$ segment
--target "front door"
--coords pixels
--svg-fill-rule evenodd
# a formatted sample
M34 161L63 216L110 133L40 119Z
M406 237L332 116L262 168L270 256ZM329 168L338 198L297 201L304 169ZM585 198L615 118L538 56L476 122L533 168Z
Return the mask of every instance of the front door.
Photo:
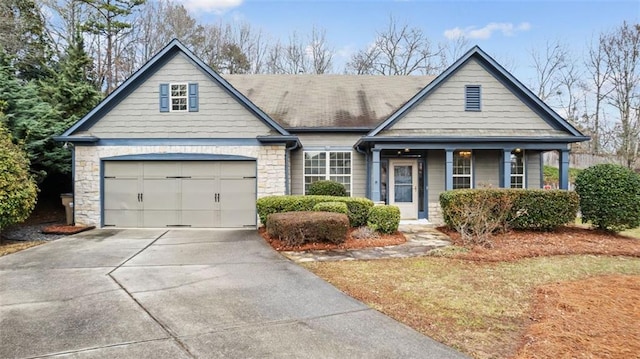
M416 160L401 160L389 160L389 204L398 206L401 212L401 219L417 219L418 215L418 166Z

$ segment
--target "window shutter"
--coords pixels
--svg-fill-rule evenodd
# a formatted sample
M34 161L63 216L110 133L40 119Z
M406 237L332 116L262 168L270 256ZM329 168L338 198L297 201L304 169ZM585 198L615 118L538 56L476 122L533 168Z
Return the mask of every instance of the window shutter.
M160 112L169 112L169 105L170 107L169 100L169 84L160 84L159 95L159 108Z
M198 87L198 83L190 83L188 84L189 90L189 104L188 108L189 112L198 112L199 108Z
M469 85L465 87L465 111L481 111L481 89L479 85Z

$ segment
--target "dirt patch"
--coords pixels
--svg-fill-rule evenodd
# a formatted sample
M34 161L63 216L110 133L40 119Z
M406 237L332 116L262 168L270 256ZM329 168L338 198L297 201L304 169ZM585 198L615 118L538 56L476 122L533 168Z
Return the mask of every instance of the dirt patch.
M0 257L6 255L10 254L32 247L47 243L46 241L20 241L2 240L0 243Z
M640 239L633 238L601 231L590 229L569 226L560 228L552 232L526 231L510 231L506 233L498 234L493 237L491 248L465 245L458 233L445 227L441 227L437 229L448 235L456 246L466 247L469 251L461 253L456 251L451 257L468 260L496 262L507 261L512 261L524 258L558 255L585 254L640 257Z
M269 236L264 227L260 227L259 232L264 239L277 251L295 251L318 250L351 249L377 247L395 245L401 244L407 242L405 237L400 231L390 235L381 235L377 238L358 239L351 237L354 229L350 229L347 235L347 239L344 243L338 244L320 242L314 243L308 243L298 246L290 246L278 239Z
M640 276L629 276L615 275L589 278L584 280L546 285L538 288L535 297L534 311L531 317L534 323L528 329L516 358L552 358L573 357L579 353L582 358L635 358L640 352L640 332L638 328L640 321Z

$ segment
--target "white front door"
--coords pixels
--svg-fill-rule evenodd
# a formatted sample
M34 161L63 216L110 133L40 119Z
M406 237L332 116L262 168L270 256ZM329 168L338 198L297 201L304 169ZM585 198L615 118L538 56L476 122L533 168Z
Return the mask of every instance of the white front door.
M389 204L398 206L401 212L401 219L417 219L418 215L418 168L416 160L401 160L389 160Z

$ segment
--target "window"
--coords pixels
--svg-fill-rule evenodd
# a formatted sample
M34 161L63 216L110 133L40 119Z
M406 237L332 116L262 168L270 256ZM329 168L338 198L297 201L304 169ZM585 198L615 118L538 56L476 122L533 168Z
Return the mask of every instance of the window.
M307 195L311 183L320 180L330 180L338 182L344 185L348 195L351 195L351 152L337 151L306 151L304 154L304 190Z
M465 88L465 111L481 111L481 85L466 85Z
M454 151L453 158L453 189L472 188L472 154L471 150L460 150Z
M525 171L524 150L517 149L511 152L511 188L525 188Z
M170 110L172 112L181 112L187 111L187 103L188 99L187 84L170 84L170 105L171 103Z
M173 84L160 84L160 88L159 92L160 96L160 112L198 112L198 83L175 83Z

